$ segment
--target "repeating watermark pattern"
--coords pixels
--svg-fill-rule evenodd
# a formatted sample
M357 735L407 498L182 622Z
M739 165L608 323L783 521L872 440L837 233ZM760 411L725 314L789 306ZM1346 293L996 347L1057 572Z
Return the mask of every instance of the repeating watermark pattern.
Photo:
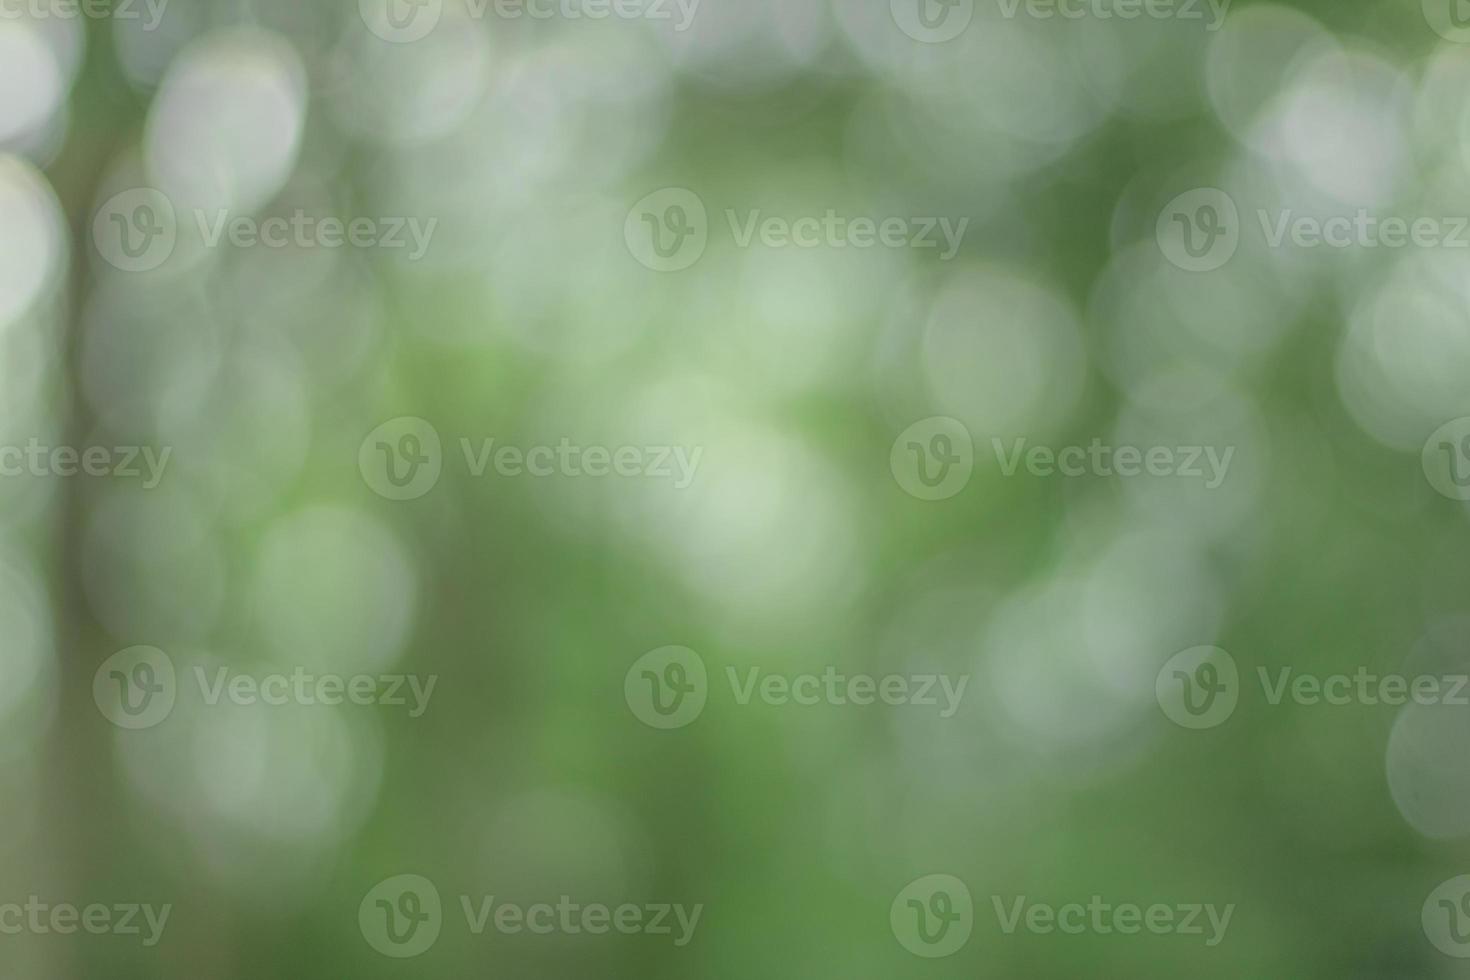
M152 271L162 266L174 252L177 243L178 225L172 202L159 191L151 188L135 188L115 194L99 208L92 221L92 238L98 252L107 263L124 272L137 273Z
M360 216L348 219L311 214L303 209L268 217L234 214L226 209L189 209L199 240L206 249L216 249L226 242L236 248L359 249L406 250L408 262L417 262L427 254L440 219L436 218ZM162 267L178 248L179 216L174 204L161 192L151 188L136 188L114 195L97 211L92 224L93 240L102 259L123 272L148 272Z
M1032 901L1025 895L1005 897L994 895L991 900L1001 931L1009 936L1019 930L1042 935L1057 933L1072 935L1092 934L1103 935L1175 935L1203 937L1205 947L1216 947L1224 939L1236 907L1234 903L1219 907L1212 903L1150 904L1145 906L1126 902L1114 904L1095 894L1085 903L1075 902L1058 905Z
M1218 31L1227 16L1232 0L995 0L1000 17L1009 20L1024 17L1039 20L1173 20L1202 23L1205 31ZM912 39L925 43L943 43L959 37L970 26L975 10L975 0L890 0L890 11L897 26Z
M1457 43L1470 43L1470 3L1465 0L1421 0L1422 11L1427 22L1436 33L1448 40Z
M868 674L844 674L829 664L821 673L782 674L751 667L743 675L733 667L726 667L725 674L737 704L746 705L756 698L767 705L780 706L850 705L863 706L878 704L893 706L909 705L937 709L940 718L950 718L957 712L969 680L968 674L955 678L942 674L886 675L879 677Z
M686 188L671 187L655 191L636 202L625 219L624 234L625 244L636 261L650 269L660 272L676 272L689 268L701 258L707 247L709 235L708 214L701 197Z
M1470 706L1470 674L1418 674L1378 673L1360 665L1354 672L1323 675L1298 671L1288 666L1273 668L1258 666L1254 672L1266 705L1276 707L1288 701L1299 706L1402 706L1412 703L1420 705ZM1216 647L1195 647L1173 656L1156 677L1156 695L1167 718L1184 727L1197 729L1212 728L1224 723L1235 710L1243 689L1233 657Z
M852 216L827 208L823 214L792 217L766 214L762 209L725 209L724 216L734 245L743 250L758 245L768 249L869 248L940 250L939 261L953 260L962 244L971 219L942 217ZM640 264L655 271L674 272L689 268L705 253L710 232L707 208L697 194L685 188L664 188L637 201L625 220L624 235L629 251Z
M172 660L162 650L148 646L136 646L119 651L108 658L94 673L93 688L94 701L102 715L118 727L133 730L151 728L165 720L173 710L177 694L176 676Z
M1429 484L1442 496L1461 501L1470 500L1470 417L1463 417L1448 422L1430 435L1423 448L1421 458L1422 467Z
M933 501L947 499L960 493L969 483L974 469L974 447L971 435L963 423L949 417L932 417L915 423L903 431L894 442L890 452L890 469L899 486L910 495L922 500Z
M1212 728L1224 723L1235 711L1240 695L1239 673L1233 657L1223 649L1211 646L1197 646L1180 652L1171 657L1157 673L1155 691L1157 700L1166 717L1181 727L1196 729Z
M1426 936L1434 947L1447 956L1458 958L1470 958L1470 875L1459 875L1440 884L1430 892L1421 908L1421 923Z
M0 0L0 21L25 19L66 21L82 19L96 20L143 21L141 29L147 32L155 31L160 25L171 0Z
M460 438L458 442L468 476L479 479L492 472L503 478L615 478L671 481L675 489L684 490L693 484L703 455L703 447L652 445L581 445L564 436L555 444L541 444L524 447L499 443L496 438ZM443 472L444 457L440 435L432 424L418 417L397 417L370 431L359 447L359 470L366 484L381 497L397 501L417 499L432 491Z
M1232 198L1219 188L1197 188L1177 196L1164 207L1156 221L1155 238L1165 258L1179 268L1192 272L1208 272L1221 267L1233 257L1239 245L1240 235L1239 213Z
M441 898L434 884L422 875L404 874L381 881L365 895L359 907L358 918L361 933L372 948L385 956L396 958L411 958L423 954L435 944L443 927L443 914Z
M1466 234L1470 219L1464 216L1420 217L1378 216L1361 207L1351 215L1338 215L1325 218L1296 214L1290 208L1272 212L1258 208L1256 216L1268 247L1279 248L1288 243L1297 248L1402 248L1410 246L1418 248L1470 248L1470 235Z
M962 244L970 220L967 216L956 220L946 217L890 217L846 216L829 207L822 216L807 215L792 219L782 216L766 215L759 209L749 210L742 215L735 209L725 209L724 214L736 246L745 250L757 242L766 248L835 248L942 249L938 257L940 261L948 261L954 258Z
M997 0L1003 18L1013 19L1022 14L1033 19L1046 20L1058 18L1070 20L1135 20L1139 19L1193 21L1203 22L1204 31L1217 32L1223 24L1233 0Z
M236 248L263 248L334 249L342 248L399 250L408 248L407 261L418 262L427 254L439 222L439 218L397 217L356 217L351 219L314 215L302 209L295 209L289 217L280 215L261 218L249 215L233 215L223 208L210 211L195 208L193 215L201 239L207 248L217 248L224 239Z
M424 715L438 681L438 675L385 674L348 676L311 672L299 666L288 673L247 674L222 665L211 670L196 665L189 671L197 686L202 703L213 708L223 701L239 706L337 706L341 705L405 707L411 719ZM101 715L120 727L134 730L154 727L170 716L180 692L174 664L165 652L153 647L142 646L125 649L108 658L94 674L93 696Z
M478 937L490 930L500 934L565 935L607 935L612 933L669 937L675 947L683 948L691 943L704 910L704 903L583 903L563 894L554 902L517 903L500 900L494 895L460 895L457 900L469 934ZM408 958L420 955L434 945L442 931L445 918L439 892L432 882L419 875L400 875L381 882L367 893L359 907L359 926L366 941L377 951L393 958Z
M1072 478L1085 476L1130 478L1139 476L1166 477L1201 480L1206 489L1217 489L1225 481L1236 447L1192 446L1110 446L1095 437L1087 447L1074 445L1057 449L1039 445L1028 447L1026 438L1015 439L1008 449L1000 438L992 438L992 446L1002 474L1007 477L1013 476L1023 466L1032 476L1045 477L1059 475Z
M478 21L490 17L501 20L600 20L645 21L671 24L674 31L682 33L690 28L702 0L464 0L463 12L470 18ZM443 15L443 0L359 0L359 11L367 27L379 38L392 43L410 43L423 39L438 25Z
M435 427L425 420L415 417L399 417L383 423L366 436L359 449L359 470L364 480L372 490L384 498L399 501L416 499L425 495L436 486L442 473L443 457L441 440Z
M974 923L973 898L964 882L949 874L930 874L914 880L904 887L895 898L890 908L890 924L893 934L904 948L915 955L926 958L942 958L953 954L963 947L971 936Z
M172 904L153 905L146 903L92 903L81 906L69 903L49 903L32 894L24 903L0 903L0 934L71 935L83 932L93 935L108 935L140 937L143 947L154 948L162 939L172 908Z
M1291 209L1256 209L1254 213L1263 244L1268 248L1327 249L1453 249L1470 248L1470 216L1419 216L1377 215L1362 207L1352 213L1323 217L1298 213ZM1243 230L1238 209L1232 197L1217 188L1199 188L1180 195L1163 208L1156 225L1156 239L1167 260L1186 271L1209 272L1224 266L1237 252Z
M968 28L974 16L975 0L890 0L890 11L897 26L907 35L917 41L934 44L943 43L958 37Z
M941 718L949 719L959 710L970 676L953 677L942 674L888 674L881 677L864 673L849 674L830 664L818 673L780 673L753 667L742 670L728 665L723 672L736 705L746 706L757 700L769 706L910 706L935 710ZM625 676L624 698L635 716L650 726L663 729L682 727L693 722L702 712L708 696L708 673L701 657L689 648L673 646L652 651L637 659Z
M703 660L690 648L679 646L666 646L648 652L637 659L625 674L624 691L625 701L638 719L651 727L662 729L682 728L697 719L703 711L708 697L708 674Z
M1026 895L990 896L999 931L1006 936L1021 931L1037 934L1156 935L1197 936L1211 949L1223 942L1236 907L1233 902L1222 907L1209 903L1114 903L1094 894L1085 902L1070 902L1059 905L1033 901ZM964 946L974 930L974 909L971 894L963 880L948 874L930 874L912 881L898 893L890 908L890 926L899 943L910 952L925 959L950 956Z
M462 895L459 902L472 935L481 935L490 927L502 934L528 933L542 935L557 933L603 935L613 932L628 935L639 934L671 937L674 946L683 948L691 942L704 908L702 902L687 906L681 903L622 903L611 907L602 903L580 903L563 894L555 904L542 902L524 905L496 900L494 895L476 896Z
M1295 672L1293 668L1282 667L1270 672L1265 666L1256 668L1257 677L1268 704L1275 706L1289 698L1293 703L1306 706L1325 705L1403 706L1411 702L1420 705L1470 706L1469 675L1443 674L1421 674L1410 676L1399 674L1380 674L1360 666L1352 674L1338 673L1326 676Z
M1010 479L1023 469L1034 477L1161 478L1196 480L1207 490L1218 489L1227 478L1236 448L1199 445L1163 446L1110 445L1095 437L1089 444L1058 447L1031 445L1024 436L1009 441L996 437L990 443L1000 474ZM890 450L890 469L898 485L911 496L928 501L947 499L961 492L972 478L975 463L972 437L964 424L953 418L934 417L912 424L897 437Z
M70 478L81 476L100 478L141 479L143 489L153 490L161 483L172 454L172 447L130 446L111 447L99 446L78 447L44 445L37 437L31 437L25 445L0 445L0 477L17 478L29 476Z

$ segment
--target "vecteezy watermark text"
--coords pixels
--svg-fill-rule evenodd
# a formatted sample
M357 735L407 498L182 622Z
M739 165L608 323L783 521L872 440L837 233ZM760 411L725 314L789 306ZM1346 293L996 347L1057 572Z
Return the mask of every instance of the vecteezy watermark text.
M407 261L421 261L429 249L440 219L396 216L342 218L295 209L288 215L259 216L233 213L226 209L190 209L199 243L206 249L216 249L226 242L238 249L261 247L268 249L378 249L391 252L407 250ZM93 241L101 258L123 272L149 272L162 267L177 250L179 235L179 215L170 199L154 188L136 188L115 194L98 209L92 224Z
M171 0L0 0L0 21L25 19L44 20L75 20L81 18L92 20L114 19L120 21L134 21L146 18L141 29L147 32L157 30Z
M1073 20L1091 19L1104 20L1134 20L1142 18L1156 20L1205 21L1204 30L1214 32L1222 26L1230 8L1232 0L997 0L1003 17L1014 20L1020 13L1037 20L1059 18Z
M1470 216L1406 216L1377 214L1363 208L1347 213L1325 216L1299 213L1290 208L1274 209L1256 208L1253 214L1264 248L1326 249L1470 249ZM1234 198L1218 188L1195 188L1176 197L1163 208L1154 226L1158 246L1169 263L1187 271L1206 272L1221 268L1233 258L1249 225L1244 223Z
M1352 673L1312 674L1287 666L1272 668L1258 666L1254 672L1267 706L1278 706L1287 701L1302 706L1401 706L1411 703L1422 705L1470 706L1470 674L1419 674L1379 673L1360 665ZM1157 700L1166 717L1183 728L1204 729L1220 726L1233 714L1243 693L1239 670L1231 654L1217 647L1199 646L1174 654L1158 673L1155 684Z
M670 937L676 948L690 944L704 909L704 904L626 902L614 905L597 902L583 903L563 894L554 902L511 903L492 895L461 895L458 902L469 934L481 937L489 928L500 934L573 935L639 934ZM444 924L443 904L435 884L420 875L399 875L376 884L359 905L359 927L366 941L377 951L393 958L410 958L426 952L438 939Z
M1064 19L1069 20L1173 20L1203 23L1206 31L1217 31L1223 23L1233 0L995 0L1000 16L1008 20L1023 16L1038 20ZM917 41L936 44L953 40L963 34L972 21L978 0L890 0L890 11L895 24L907 35Z
M998 922L1003 933L1010 935L1019 929L1036 934L1062 933L1072 935L1091 933L1101 935L1135 935L1145 932L1155 935L1201 936L1207 948L1217 946L1224 938L1235 909L1233 902L1221 908L1209 903L1151 904L1144 906L1128 902L1113 904L1094 894L1086 904L1075 902L1058 905L1031 901L1024 895L1007 898L995 895L991 899Z
M1221 450L1213 446L1110 446L1095 438L1086 448L1074 445L1057 449L1040 445L1028 447L1026 438L1015 439L1008 449L999 438L992 438L992 447L1002 474L1010 478L1023 465L1030 475L1045 477L1059 474L1065 477L1134 477L1143 475L1201 480L1206 489L1216 489L1224 482L1236 449L1232 445Z
M1055 904L1034 901L1025 895L991 895L991 903L1000 932L1009 936L1020 930L1036 934L1173 935L1202 937L1207 948L1217 946L1224 939L1236 906L1232 903L1221 907L1207 903L1115 903L1095 894L1087 900ZM890 924L896 939L907 950L925 959L950 956L965 945L974 929L975 911L970 891L963 881L949 874L930 874L913 880L898 893L890 908Z
M290 216L271 216L263 219L248 215L231 216L227 210L219 209L212 212L196 209L194 215L200 236L206 247L215 249L225 237L235 248L250 248L259 245L273 250L289 247L337 249L342 247L396 249L411 248L406 259L411 262L419 261L427 252L438 224L438 218L394 217L373 218L359 217L345 220L337 217L312 215L301 209L294 210Z
M558 443L527 446L508 445L490 437L474 440L463 436L458 443L469 476L482 479L491 471L503 478L620 478L671 481L675 489L685 490L694 482L703 454L703 448L665 445L581 445L564 436ZM402 417L388 421L368 434L359 448L359 471L370 489L389 500L409 500L425 496L437 483L443 471L444 455L438 431L427 421L414 417Z
M969 223L969 218L961 218L957 222L945 217L847 217L830 208L821 217L807 216L793 219L780 216L764 216L760 209L748 210L743 217L734 209L726 209L724 214L737 248L749 248L757 238L761 245L770 248L869 248L877 246L893 249L904 248L927 249L945 247L939 256L940 261L948 261L957 254Z
M1470 237L1467 233L1470 218L1459 216L1402 218L1395 216L1379 217L1362 208L1350 215L1340 215L1323 218L1311 215L1300 215L1287 208L1274 213L1261 209L1255 212L1268 247L1279 248L1288 242L1297 248L1402 248L1408 246L1420 248L1470 248Z
M614 931L625 934L668 935L676 947L686 946L692 939L704 907L702 903L693 905L653 903L644 905L625 903L613 907L600 903L580 903L563 894L556 903L534 903L527 905L496 900L494 895L473 897L465 894L459 898L469 930L474 936L482 935L490 925L497 932L507 934L526 932L541 935L560 933L572 935L583 933L598 935Z
M820 704L865 706L879 703L891 706L908 705L939 708L939 718L949 718L957 711L969 679L968 675L953 679L949 675L929 674L910 675L890 674L878 677L868 674L846 674L829 665L819 674L788 674L764 672L758 667L749 667L742 678L735 667L725 667L726 676L737 704L748 705L757 695L763 703L777 706L789 704L812 706Z
M38 438L32 437L24 446L0 445L0 477L8 478L53 476L67 478L83 475L91 477L142 478L143 489L153 490L160 484L172 452L172 447L114 447L92 446L84 448L43 445Z
M745 706L756 700L771 706L910 706L938 711L939 718L951 718L958 710L970 677L928 673L875 675L861 672L849 673L829 664L820 673L771 672L755 666L743 670L727 665L724 673L735 704ZM633 714L650 727L664 729L681 728L693 722L702 713L709 695L708 673L702 658L688 647L672 646L652 650L635 661L624 677L624 698Z
M142 946L155 947L161 939L172 909L172 903L156 907L148 903L87 904L81 907L70 903L48 903L31 894L24 903L0 903L0 935L18 935L23 933L69 935L81 932L96 935L142 936Z
M463 13L475 21L490 16L505 20L605 20L610 18L627 21L673 22L673 31L684 33L691 25L702 0L464 0ZM443 0L359 0L359 10L365 24L377 37L392 43L410 43L423 39L437 26L443 15Z
M426 711L438 680L438 675L389 674L348 676L314 672L298 666L288 672L247 673L219 665L211 670L197 664L191 669L202 703L213 708L223 701L240 706L263 705L337 706L341 705L407 707L409 718L420 718ZM94 673L93 696L100 713L117 726L133 730L151 728L163 722L170 715L181 692L173 660L155 647L139 646L122 650L107 659Z
M1010 440L993 437L990 444L1001 476L1009 478L1023 470L1035 477L1166 478L1198 481L1207 490L1216 490L1226 481L1236 448L1199 445L1156 446L1110 445L1095 437L1089 444L1058 447L1031 444L1024 436ZM966 425L951 417L934 417L915 423L899 435L890 449L890 469L898 485L910 495L923 500L940 500L955 496L969 484L975 465L974 443Z
M731 208L723 212L735 247L745 249L758 245L768 249L869 248L940 250L939 261L949 261L958 253L969 224L969 218L848 215L828 207L823 213L792 217L766 214L762 209L739 210ZM664 188L641 199L628 213L624 229L625 242L632 256L648 269L673 273L693 266L705 252L710 234L708 214L702 198L685 188Z

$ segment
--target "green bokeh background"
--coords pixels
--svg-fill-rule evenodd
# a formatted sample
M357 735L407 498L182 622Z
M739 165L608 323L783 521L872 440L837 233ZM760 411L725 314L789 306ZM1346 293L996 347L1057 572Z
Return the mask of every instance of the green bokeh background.
M1470 49L1434 32L1417 2L1235 3L1220 33L1186 21L1002 18L991 0L959 39L932 46L903 35L886 3L704 0L688 33L636 21L447 19L421 43L377 40L353 3L171 0L160 32L140 38L112 18L72 22L75 71L44 125L4 147L53 193L60 253L24 310L6 318L6 444L171 445L173 466L157 491L110 479L9 478L1 488L15 650L8 659L0 901L172 903L158 947L117 936L0 935L0 975L28 978L485 977L1455 977L1470 969L1433 948L1419 919L1426 895L1470 866L1470 725L1441 705L1400 757L1389 740L1412 708L1267 703L1256 672L1465 671L1469 537L1464 505L1435 492L1419 463L1429 433L1470 410L1470 267L1448 250L1266 250L1250 228L1257 208L1408 215L1465 213ZM268 158L291 113L229 114L283 63L296 72L298 146L245 212L436 217L434 245L421 263L376 250L181 249L158 271L127 275L107 264L92 235L97 210L124 188L256 179L219 161ZM162 648L179 668L437 675L424 716L385 706L199 707L197 696L149 731L119 730L97 711L91 681L106 658L134 644ZM1233 478L1209 493L1184 481L1001 474L990 445L1023 437L1035 444L1233 445ZM689 489L638 479L473 477L458 452L461 437L513 445L698 446L702 468ZM703 904L690 945L655 936L468 934L459 895L515 901ZM796 216L968 217L962 250L738 248L724 212ZM913 706L737 704L725 671L822 672L968 676L955 717ZM1003 934L991 902L1234 903L1227 937ZM1154 219L1178 193L1220 186L1240 205L1243 245L1223 270L1185 274L1163 260ZM1200 732L1173 725L1155 703L1154 677L1171 655L1200 644L1229 650L1245 683L1229 722ZM662 187L690 188L707 208L710 246L689 270L660 274L637 263L623 237L629 208ZM422 957L379 955L358 930L358 904L377 883L402 873L430 878L446 904L442 936ZM622 694L631 664L668 644L694 649L710 670L709 704L691 726L662 732L640 722ZM910 881L934 873L960 877L976 904L972 937L950 958L915 958L889 928L890 904ZM974 435L975 475L952 499L916 500L889 469L894 439L932 415L957 419ZM444 440L444 476L420 499L384 500L358 469L364 437L405 415L427 420ZM203 65L230 82L182 109L163 98ZM38 97L23 65L0 105Z

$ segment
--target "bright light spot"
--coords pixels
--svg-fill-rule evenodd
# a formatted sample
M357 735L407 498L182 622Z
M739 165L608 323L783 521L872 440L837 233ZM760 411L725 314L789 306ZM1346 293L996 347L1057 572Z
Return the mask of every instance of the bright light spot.
M1310 59L1340 52L1340 46L1323 26L1299 11L1272 4L1260 4L1232 11L1210 45L1206 73L1211 104L1223 125L1241 142L1250 144L1264 135L1257 127L1257 120L1272 106L1290 76Z
M1045 752L1089 747L1089 755L1105 750L1109 742L1124 738L1144 715L1154 710L1154 672L1174 651L1210 642L1222 622L1223 591L1194 544L1182 535L1141 529L1122 531L1099 550L1075 555L1051 578L1005 599L983 635L981 668L994 679L994 705L1014 724L1016 738Z
M1470 259L1461 251L1419 252L1405 257L1382 285L1367 290L1351 317L1337 357L1338 390L1350 414L1371 436L1396 449L1418 451L1426 435L1449 419L1466 414L1466 378L1470 376L1470 335L1464 329L1470 306Z
M177 208L252 210L265 203L281 189L295 165L304 123L306 87L304 68L286 41L260 32L243 30L210 36L194 44L180 56L163 81L150 113L146 138L148 161L160 189Z
M1278 103L1261 123L1262 131L1249 142L1262 147L1287 170L1282 176L1287 187L1299 179L1341 203L1371 208L1391 201L1411 168L1409 130L1411 86L1391 64L1365 54L1317 54L1293 79Z
M5 328L30 310L57 278L65 261L65 234L58 205L44 177L28 165L13 157L0 155L0 266L0 329Z
M38 29L25 22L0 20L0 91L5 95L0 101L0 144L11 144L43 127L58 109L65 95L66 83L55 54Z
M421 143L444 137L463 124L487 90L491 75L491 51L484 25L446 9L445 18L429 35L413 43L393 45L365 32L351 36L335 54L330 99L339 119L357 133L379 144Z
M305 900L311 886L330 873L335 852L371 812L382 776L382 733L376 718L365 709L341 706L236 704L226 695L209 705L195 678L200 669L211 684L223 663L211 657L190 657L174 651L181 686L177 704L165 723L143 732L117 731L114 744L123 773L136 794L149 805L149 819L168 832L151 835L160 846L176 849L183 842L201 868L243 892L284 892L275 899L285 903ZM233 663L235 671L256 676L256 670Z
M1436 622L1399 673L1409 677L1436 677L1441 698L1427 704L1411 699L1399 712L1389 737L1386 755L1387 780L1393 800L1406 821L1418 832L1433 839L1457 838L1470 834L1470 711L1448 699L1448 695L1459 690L1453 678L1470 673L1470 660L1464 647L1470 621L1460 617Z
M1090 754L1125 736L1144 715L1157 710L1153 700L1154 676L1160 664L1180 649L1211 642L1222 621L1224 601L1221 586L1193 542L1185 536L1152 529L1124 530L1098 550L1076 554L1047 581L1017 592L999 607L983 637L980 667L993 678L995 706L1013 723L1018 740L1047 752L1089 747Z

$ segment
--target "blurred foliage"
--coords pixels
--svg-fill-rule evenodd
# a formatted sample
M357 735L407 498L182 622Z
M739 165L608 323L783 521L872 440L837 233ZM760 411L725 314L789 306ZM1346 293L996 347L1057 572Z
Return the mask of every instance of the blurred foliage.
M969 26L941 44L907 35L908 0L701 0L691 18L516 18L446 0L421 40L396 36L380 1L170 0L160 16L63 17L39 0L0 16L0 446L168 447L162 481L31 473L0 479L0 617L13 641L0 647L3 902L171 903L166 935L153 948L121 935L0 934L1 973L17 977L597 976L634 978L954 976L1455 977L1459 963L1433 947L1429 895L1470 861L1470 707L1269 702L1258 674L1459 674L1470 670L1466 510L1425 478L1440 427L1470 412L1470 253L1452 248L1271 246L1275 217L1470 215L1470 49L1434 2L1234 3L1217 31L1203 18L1040 17L996 0L965 0ZM459 900L703 905L692 943L656 936L470 932ZM1228 936L1004 933L994 906L1029 901L1235 905ZM968 677L954 717L915 705L739 703L728 676L777 672ZM216 672L438 677L423 715L386 704L207 704L194 679ZM1231 447L1227 480L1003 472L998 448L1031 446ZM829 214L967 224L954 257L937 248L740 244L747 222ZM474 471L477 451L562 445L699 452L695 479ZM1202 645L1226 649L1240 670L1239 707L1219 727L1189 731L1162 713L1155 680L1173 655ZM956 876L974 897L974 934L951 957L916 959L888 922L895 895L930 873ZM432 880L443 902L442 932L430 951L402 961L375 952L357 916L378 883L408 873ZM408 248L210 243L218 215L258 223L299 214L434 230L421 258ZM708 670L707 703L693 724L666 731L642 722L624 685L639 657L672 645L692 649ZM129 731L98 711L114 654L140 645L164 651L177 673L177 704L157 726ZM1171 201L1217 187L1239 211L1235 254L1207 272L1179 268L1164 238ZM905 493L902 433L938 416L972 437L973 475L946 500ZM671 188L704 211L705 251L684 269L657 271L633 238ZM378 446L422 451L420 419L441 442L433 487L405 500L373 474ZM137 270L107 235L165 218L148 189L172 211L168 256Z

